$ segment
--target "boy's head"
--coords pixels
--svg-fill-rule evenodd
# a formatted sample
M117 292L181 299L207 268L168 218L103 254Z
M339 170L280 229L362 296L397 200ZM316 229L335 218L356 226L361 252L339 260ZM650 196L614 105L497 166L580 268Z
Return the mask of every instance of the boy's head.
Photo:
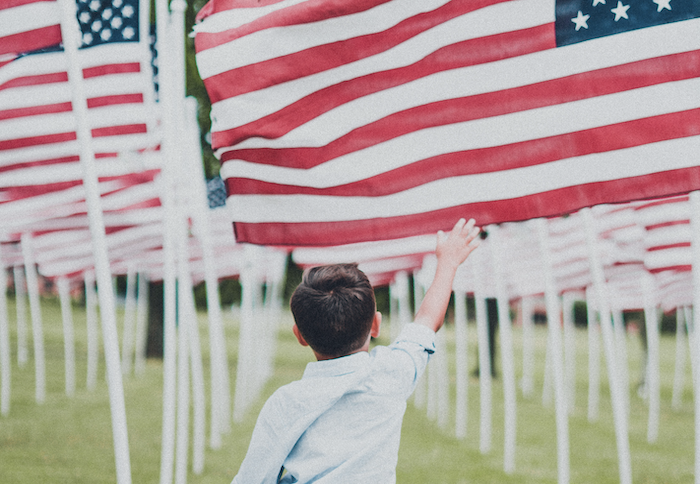
M354 264L341 264L316 267L305 271L302 281L291 296L290 305L297 328L304 340L316 353L330 357L338 357L352 353L362 348L368 339L376 312L376 305L373 289L366 275Z

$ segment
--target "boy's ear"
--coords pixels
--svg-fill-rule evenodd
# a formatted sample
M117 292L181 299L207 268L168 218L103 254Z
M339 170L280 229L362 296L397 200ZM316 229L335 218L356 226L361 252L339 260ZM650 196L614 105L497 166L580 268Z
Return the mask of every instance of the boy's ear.
M372 323L370 335L374 338L375 338L379 337L380 333L380 328L382 319L382 315L379 311L375 312L374 318Z
M300 332L296 324L294 324L292 329L294 334L298 341L302 346L308 346L308 344L303 337Z

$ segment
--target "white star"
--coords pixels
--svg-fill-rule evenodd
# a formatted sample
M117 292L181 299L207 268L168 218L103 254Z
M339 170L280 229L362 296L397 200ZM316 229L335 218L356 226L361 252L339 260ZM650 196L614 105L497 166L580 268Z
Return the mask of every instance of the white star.
M126 27L122 32L122 36L126 39L128 40L133 38L135 34L135 32L133 28L131 27Z
M102 13L102 18L105 20L107 20L112 17L112 13L113 13L111 9L107 8Z
M125 5L122 10L122 15L127 18L131 18L134 14L134 10L132 6L130 5Z
M89 5L89 8L93 11L97 11L100 9L101 5L99 0L92 0Z
M112 31L109 29L104 29L100 34L101 39L106 42L107 41L111 38L112 34Z
M657 4L657 12L661 12L663 9L667 9L670 11L672 10L670 4L670 0L653 0L654 3Z
M593 7L597 6L599 4L606 4L606 0L593 0Z
M621 1L618 0L617 7L612 9L611 8L611 12L615 14L615 22L616 22L621 18L629 19L628 15L627 14L627 10L631 7L628 5L623 5Z
M122 21L121 17L114 17L111 22L110 24L112 28L117 29L121 28L123 22Z
M99 32L102 28L102 23L100 20L96 20L91 24L91 28L93 32Z
M571 21L575 23L575 29L577 32L580 28L584 27L582 28L588 29L587 21L590 17L590 15L586 14L587 15L583 15L581 11L579 9L577 17L571 19Z
M83 40L82 38L83 44L84 45L88 45L92 43L93 41L93 37L91 33L87 33L83 35Z
M91 16L88 11L83 11L79 16L79 18L80 22L85 23L89 22L91 18Z

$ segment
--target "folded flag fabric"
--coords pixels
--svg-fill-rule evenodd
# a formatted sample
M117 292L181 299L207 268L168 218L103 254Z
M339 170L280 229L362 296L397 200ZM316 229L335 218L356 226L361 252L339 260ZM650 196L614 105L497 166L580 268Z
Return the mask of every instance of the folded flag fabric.
M662 0L640 2L604 0L431 0L419 1L377 0L340 1L334 0L211 0L199 13L195 39L197 64L212 102L212 145L220 159L237 241L290 246L330 245L413 236L450 228L458 217L472 217L485 224L563 214L588 206L677 194L700 188L697 154L700 147L700 1Z

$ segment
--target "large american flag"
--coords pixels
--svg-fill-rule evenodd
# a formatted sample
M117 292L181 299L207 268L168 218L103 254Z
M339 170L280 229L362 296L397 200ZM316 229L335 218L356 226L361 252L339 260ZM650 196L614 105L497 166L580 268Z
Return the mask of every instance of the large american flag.
M60 9L57 1L10 0L0 5L0 123L0 173L23 168L34 168L52 164L78 162L79 148L76 135L76 119L72 110L70 85L68 81L66 58L60 43ZM148 26L148 18L138 0L77 0L77 15L82 33L82 45L79 52L89 110L89 119L97 160L113 160L119 152L139 151L155 146L158 142L154 135L157 116L153 102L154 89L149 40L143 33L143 22Z
M421 1L377 0L211 0L200 12L196 35L197 64L212 102L212 143L222 163L237 240L261 244L328 245L405 237L450 228L457 218L470 215L483 224L561 214L586 206L676 194L700 188L700 2L696 0L427 0Z

